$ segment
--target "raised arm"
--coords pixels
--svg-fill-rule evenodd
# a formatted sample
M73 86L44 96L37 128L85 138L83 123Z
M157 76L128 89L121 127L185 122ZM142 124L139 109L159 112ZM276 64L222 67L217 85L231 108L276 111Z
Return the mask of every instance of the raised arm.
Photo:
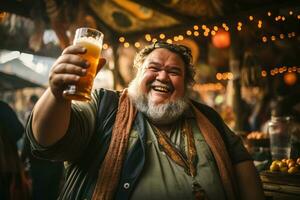
M71 111L71 100L66 100L63 96L63 91L67 85L72 84L76 84L79 80L80 76L84 76L86 72L86 68L89 67L89 63L85 62L87 61L83 59L77 54L84 54L86 51L86 49L77 45L73 45L68 47L64 50L62 54L57 60L52 67L49 77L49 86L50 86L37 102L34 108L33 114L32 125L32 130L35 138L40 144L44 146L48 146L56 142L65 135L69 124ZM100 59L98 69L100 69L105 63L105 59Z

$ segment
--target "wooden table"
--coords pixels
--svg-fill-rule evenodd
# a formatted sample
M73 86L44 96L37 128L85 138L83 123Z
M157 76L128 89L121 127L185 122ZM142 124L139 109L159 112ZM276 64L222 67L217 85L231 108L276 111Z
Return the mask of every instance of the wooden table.
M262 181L265 195L266 196L266 200L300 200L300 173L294 174L290 174L279 172L262 171L261 173L260 171L260 177Z

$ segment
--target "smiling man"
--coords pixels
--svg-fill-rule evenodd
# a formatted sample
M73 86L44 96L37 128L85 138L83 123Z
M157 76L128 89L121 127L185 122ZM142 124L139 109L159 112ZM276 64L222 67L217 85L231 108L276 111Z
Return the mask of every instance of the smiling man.
M83 54L86 49L74 45L66 48L52 68L49 81L50 87L41 98L36 105L27 126L27 135L31 141L33 153L39 157L53 160L66 161L66 182L59 198L64 199L173 199L250 199L263 199L263 193L257 173L249 155L243 146L241 141L224 123L217 113L212 109L202 104L193 101L188 98L189 87L195 82L193 78L194 72L190 49L184 46L162 42L156 42L140 51L135 58L134 65L138 70L136 77L130 84L128 88L120 92L101 89L94 91L92 99L89 103L72 103L63 97L63 91L67 85L76 83L79 77L85 74L86 61L77 54ZM105 60L100 59L100 67L104 66Z

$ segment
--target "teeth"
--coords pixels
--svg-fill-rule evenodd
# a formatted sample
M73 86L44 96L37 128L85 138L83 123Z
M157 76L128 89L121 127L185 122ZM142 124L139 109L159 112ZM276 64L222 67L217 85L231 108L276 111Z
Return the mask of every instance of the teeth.
M160 91L164 92L168 92L168 89L164 87L159 86L155 86L154 89Z

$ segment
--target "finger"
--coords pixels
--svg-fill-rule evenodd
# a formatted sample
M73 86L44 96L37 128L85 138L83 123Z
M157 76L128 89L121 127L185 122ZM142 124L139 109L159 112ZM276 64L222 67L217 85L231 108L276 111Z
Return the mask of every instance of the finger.
M100 58L99 61L97 68L97 74L99 72L102 67L106 64L106 59L102 58Z
M78 82L80 78L81 77L76 75L70 74L57 74L49 79L51 79L51 84L56 88L57 88L62 91L62 90L66 88L67 85L70 85L78 83Z
M67 63L62 63L53 68L52 73L59 74L70 74L82 76L85 76L86 74L87 69L80 67L79 66Z
M61 55L70 54L83 54L87 52L87 49L85 47L78 45L71 45L64 49Z
M65 63L72 64L77 66L86 68L89 67L89 62L81 57L82 56L70 54L66 54L61 56L60 56L54 64L53 67L55 67L63 63Z

